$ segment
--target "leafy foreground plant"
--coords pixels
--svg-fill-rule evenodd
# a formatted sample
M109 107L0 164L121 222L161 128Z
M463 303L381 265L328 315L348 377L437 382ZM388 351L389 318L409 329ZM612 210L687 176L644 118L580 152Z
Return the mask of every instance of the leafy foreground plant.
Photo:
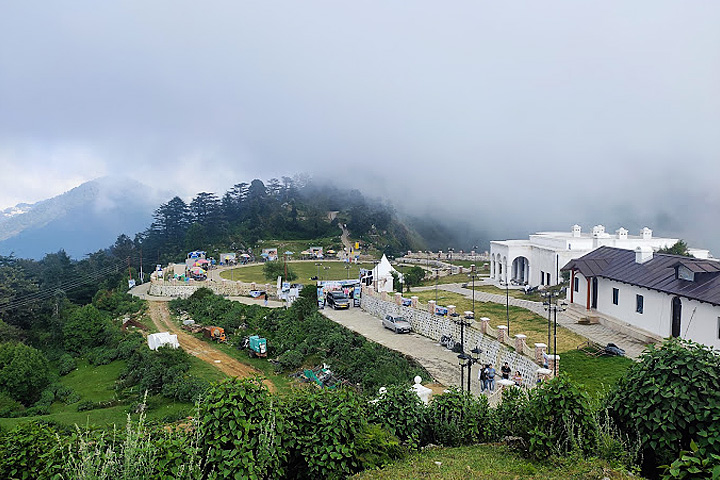
M529 453L538 458L545 458L550 455L564 455L574 451L583 454L591 452L596 444L596 425L588 394L580 389L563 374L530 391L527 411L528 423L527 437Z
M645 352L640 362L631 367L608 397L607 402L609 414L626 435L639 437L642 447L644 473L656 475L660 464L669 464L679 457L681 452L690 450L692 441L709 454L720 454L720 353L700 344L678 339L673 339L664 343L658 348L652 347Z

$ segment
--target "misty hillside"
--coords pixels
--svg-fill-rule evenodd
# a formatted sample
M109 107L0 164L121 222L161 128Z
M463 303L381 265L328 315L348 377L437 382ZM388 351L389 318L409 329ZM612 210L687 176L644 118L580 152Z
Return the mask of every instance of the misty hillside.
M145 258L156 259L159 263L175 260L189 250L201 249L214 252L226 250L237 251L255 248L258 242L263 239L286 240L315 239L339 237L341 223L347 225L352 239L363 241L365 245L388 254L397 255L405 251L424 247L424 242L413 230L400 220L393 207L381 201L367 198L357 190L343 190L328 184L317 184L300 177L282 177L282 181L274 178L264 182L258 179L237 184L225 193L201 192L188 204L177 196L159 206L154 213L152 224L136 238L134 248L143 248Z
M132 236L146 228L158 203L148 187L136 181L124 178L102 178L88 182L60 195L31 205L21 204L3 211L0 217L0 255L39 259L45 255L63 249L72 257L81 258L85 255L107 247L112 244L119 235L124 234Z

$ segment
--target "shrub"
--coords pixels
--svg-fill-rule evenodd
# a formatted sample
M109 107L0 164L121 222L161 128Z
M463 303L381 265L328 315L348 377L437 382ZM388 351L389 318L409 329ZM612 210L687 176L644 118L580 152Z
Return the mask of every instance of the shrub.
M659 348L651 347L645 352L638 363L633 365L607 398L608 412L625 434L631 437L638 436L642 446L645 474L653 473L660 464L669 464L677 458L683 450L690 450L691 440L708 448L708 453L720 454L720 353L700 344L680 339L672 339L663 343Z
M61 376L66 375L77 368L77 364L76 363L75 358L68 354L63 354L58 361L58 371Z
M283 371L291 370L295 370L299 368L302 364L304 358L303 354L294 349L292 350L288 350L278 357L279 365Z
M665 472L662 477L662 480L673 480L677 479L692 480L716 480L720 479L720 455L708 452L702 449L693 441L691 441L691 451L682 451L679 458L670 465L665 467Z
M397 437L393 435L379 425L373 424L369 424L364 426L363 430L356 436L356 456L362 469L371 469L383 467L404 456L405 450L401 445Z
M298 472L298 478L323 478L330 479L343 478L361 469L362 460L358 457L363 453L359 450L356 437L360 432L364 432L367 424L364 405L357 394L350 390L322 390L311 388L297 391L288 399L285 410L289 423L290 430L287 435L289 454L288 472Z
M527 413L528 428L526 438L530 454L539 458L543 458L553 454L563 455L572 452L589 453L594 448L596 439L596 425L589 395L569 380L567 376L561 375L530 391Z
M499 437L508 436L513 436L526 437L528 424L527 419L528 396L525 390L520 388L505 388L502 393L502 402L495 408L495 415L498 428L497 433Z
M368 410L368 421L382 426L405 443L413 450L420 446L423 432L427 423L426 407L415 392L410 387L390 385L385 393L378 396Z
M54 478L54 474L58 472L61 464L60 448L57 439L58 432L56 428L46 423L36 422L29 422L18 426L0 438L0 478L30 480Z
M211 387L200 406L199 417L200 442L207 461L206 467L212 478L281 478L284 473L283 467L287 453L285 444L286 438L285 421L274 406L275 400L269 395L267 389L260 379L239 379L235 378Z
M7 393L12 398L26 405L30 405L36 402L42 392L51 380L48 361L40 351L32 347L22 344L2 343L0 347L0 389Z
M429 442L445 446L457 446L470 445L490 440L492 433L492 417L486 397L476 397L454 389L432 399L427 409L428 427L427 433Z

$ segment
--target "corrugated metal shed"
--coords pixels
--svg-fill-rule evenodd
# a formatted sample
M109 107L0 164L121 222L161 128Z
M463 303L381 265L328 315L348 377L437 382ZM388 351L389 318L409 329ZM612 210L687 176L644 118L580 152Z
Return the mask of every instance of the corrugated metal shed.
M651 259L641 264L635 262L635 251L603 246L577 259L571 261L561 269L566 272L574 269L587 277L599 277L658 291L720 306L720 262L711 260L655 253ZM676 268L683 266L696 274L694 281L680 279L676 277Z

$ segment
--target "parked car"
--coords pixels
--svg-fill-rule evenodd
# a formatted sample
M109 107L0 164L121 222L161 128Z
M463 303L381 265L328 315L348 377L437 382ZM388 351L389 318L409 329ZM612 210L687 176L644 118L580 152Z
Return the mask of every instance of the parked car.
M402 317L390 315L386 315L382 322L384 327L392 330L396 333L409 333L412 329L410 323Z
M349 300L347 296L341 291L332 291L327 294L326 305L335 309L349 309Z

